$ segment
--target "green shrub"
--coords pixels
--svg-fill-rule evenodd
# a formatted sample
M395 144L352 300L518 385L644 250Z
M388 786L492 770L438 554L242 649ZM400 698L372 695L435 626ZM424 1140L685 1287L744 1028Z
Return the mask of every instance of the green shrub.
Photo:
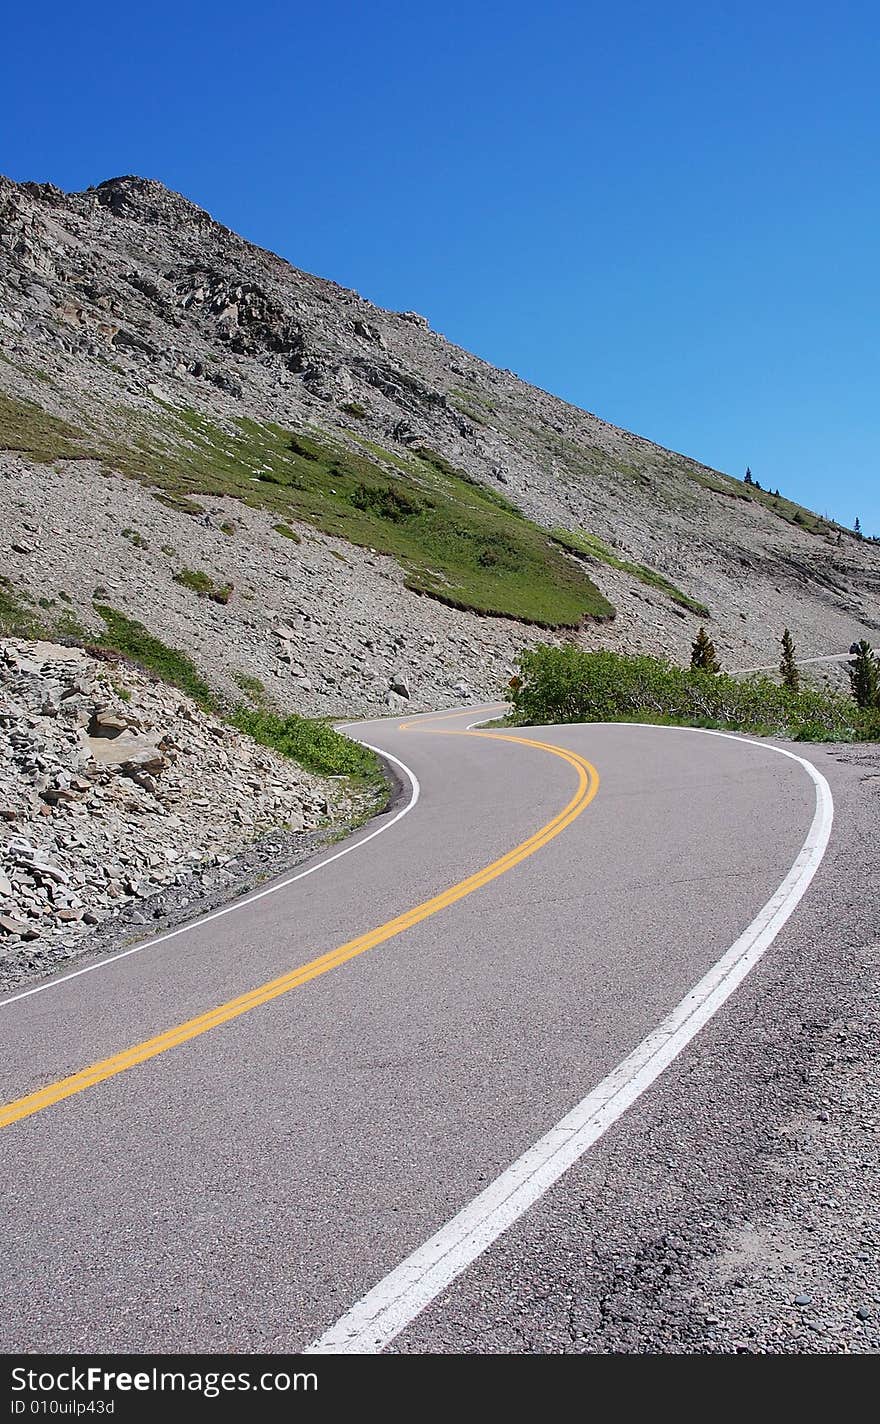
M624 656L609 651L591 652L569 646L561 648L541 645L520 654L520 674L506 690L514 723L536 725L573 722L644 720L715 727L803 740L860 740L876 738L880 714L864 714L845 696L811 690L793 692L762 676L740 678L693 669L683 669L661 659L645 656Z
M294 530L285 523L277 523L273 525L274 531L297 544L301 543L301 536Z
M361 482L353 490L350 497L351 504L356 509L376 515L380 518L396 522L406 519L421 512L423 505L403 492L387 484L374 486Z

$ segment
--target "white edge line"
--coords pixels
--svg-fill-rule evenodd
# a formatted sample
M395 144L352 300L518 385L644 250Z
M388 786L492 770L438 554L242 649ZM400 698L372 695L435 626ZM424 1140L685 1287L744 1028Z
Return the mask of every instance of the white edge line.
M402 761L383 749L361 742L381 757L391 762L404 773L410 784L411 792L408 802L389 821L306 869L291 875L266 888L243 897L226 906L161 935L66 974L57 976L35 986L0 1000L0 1009L36 994L50 990L81 976L105 968L130 956L152 948L192 931L224 916L244 909L261 899L276 893L309 876L365 845L379 835L390 829L414 809L419 800L421 788L415 773Z
M453 1218L354 1305L305 1351L312 1354L375 1354L386 1347L479 1256L556 1182L646 1091L727 1000L777 937L810 885L827 848L833 821L833 797L825 777L807 760L777 746L722 732L675 728L722 737L771 750L800 763L815 784L816 806L808 834L787 876L738 940L672 1011L597 1087Z

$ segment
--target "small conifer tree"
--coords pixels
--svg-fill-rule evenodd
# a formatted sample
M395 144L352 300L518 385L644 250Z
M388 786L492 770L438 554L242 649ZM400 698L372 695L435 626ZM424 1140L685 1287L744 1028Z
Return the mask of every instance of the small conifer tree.
M692 645L691 656L691 669L717 673L721 670L714 645L704 627L700 626L697 636Z
M780 672L782 677L783 685L793 693L797 693L799 689L799 671L796 663L793 638L789 630L785 628L781 641L782 647L782 657L780 665Z
M872 649L866 640L862 639L859 643L853 660L848 668L853 698L860 708L867 709L880 706L880 676L878 676L878 665Z
M751 467L747 467L744 478L744 483L749 484L749 485L753 483L752 474L750 468Z

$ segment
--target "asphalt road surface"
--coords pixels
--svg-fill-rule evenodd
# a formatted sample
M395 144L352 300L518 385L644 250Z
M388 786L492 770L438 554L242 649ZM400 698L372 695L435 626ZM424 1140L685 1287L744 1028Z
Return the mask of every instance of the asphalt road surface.
M552 1311L512 1339L504 1324L518 1270L547 1282L561 1261L592 1254L581 1191L567 1203L574 1174L589 1172L598 1152L617 1151L615 1171L585 1189L625 1210L641 1166L626 1144L663 1101L664 1129L679 1137L690 1121L684 1064L750 992L755 970L725 1003L722 960L739 944L741 953L798 959L800 925L837 891L823 851L831 817L823 778L763 743L679 729L605 724L466 734L480 709L461 714L357 724L356 734L401 763L399 796L384 817L259 895L136 949L0 1001L0 1152L3 1162L1 1347L7 1351L537 1350L575 1348ZM706 1028L689 1045L682 1021L702 980ZM837 786L834 759L814 747L808 757ZM656 1084L658 1031L674 1064ZM564 1137L571 1162L555 1170L550 1159ZM736 1174L749 1154L744 1132L741 1153L722 1169ZM587 1098L581 1121L552 1133ZM710 1159L693 1158L693 1174L712 1172Z

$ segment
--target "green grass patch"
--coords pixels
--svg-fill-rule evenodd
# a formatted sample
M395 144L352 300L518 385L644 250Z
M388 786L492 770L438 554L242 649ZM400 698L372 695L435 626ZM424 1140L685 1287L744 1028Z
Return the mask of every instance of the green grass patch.
M43 639L48 641L79 642L85 640L88 635L70 609L64 609L57 618L48 618L44 615L55 606L54 601L42 597L36 603L22 590L16 589L8 578L0 576L0 636L17 637L25 639ZM62 600L70 601L65 594L58 594Z
M281 522L273 525L273 530L283 537L292 541L298 545L302 542L301 537L295 530L285 523Z
M56 460L94 458L94 452L82 444L86 438L81 431L66 421L50 414L34 403L21 400L0 392L0 450L20 453L39 463L51 463Z
M621 559L597 537L583 531L573 531L554 529L551 536L562 546L577 554L585 555L636 578L642 584L656 589L664 594L672 601L702 618L711 618L707 607L680 590L662 575L650 568Z
M338 733L327 721L302 717L294 714L280 716L263 710L239 708L231 716L232 723L259 743L295 760L310 771L323 776L347 776L362 784L377 787L385 785L379 760L372 751Z
M233 590L233 584L228 582L218 585L205 571L184 568L173 575L174 581L195 593L198 597L205 598L222 605L227 604Z
M191 515L200 515L205 513L205 507L186 496L178 494L171 494L164 491L154 491L153 496L159 503L175 512Z
M542 528L527 520L501 496L464 476L436 451L403 457L365 443L360 455L315 432L293 434L279 426L241 419L227 432L194 410L179 410L158 402L162 416L146 419L130 414L125 444L94 437L90 453L111 468L154 487L156 498L178 512L203 513L198 496L230 496L277 514L279 523L303 521L326 533L398 558L410 589L467 610L513 617L545 627L576 626L584 616L609 619L615 611L583 571L566 558ZM395 470L392 482L379 461Z
M153 635L140 623L108 605L96 603L95 609L105 623L105 632L98 637L90 640L95 646L119 654L186 693L205 709L211 709L213 702L209 687L186 654L165 644Z
M589 652L570 646L559 648L542 645L520 654L518 677L505 693L511 705L510 720L517 725L604 721L643 721L716 728L809 741L872 741L880 739L880 709L860 710L850 697L811 689L795 693L763 676L742 678L681 668L657 657L620 655L609 651Z
M7 578L0 576L0 633L4 636L27 638L43 637L45 629L45 625L39 614L31 608L25 606L24 595L15 590L11 582Z

